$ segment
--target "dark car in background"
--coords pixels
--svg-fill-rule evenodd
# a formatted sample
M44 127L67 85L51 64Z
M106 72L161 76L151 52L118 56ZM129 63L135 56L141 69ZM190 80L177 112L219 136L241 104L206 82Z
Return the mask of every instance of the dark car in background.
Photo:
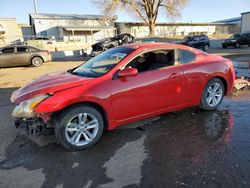
M122 33L124 34L115 35L115 36L108 39L103 40L92 45L92 49L91 56L93 57L108 49L125 44L135 43L135 37L128 33Z
M41 50L37 48L29 46L18 45L16 46L12 45L14 46L8 46L1 48L0 49L0 68L6 67L23 66L32 65L36 67L41 65L45 62L51 61L51 56L48 50Z
M208 50L210 46L210 42L209 38L205 35L194 35L190 36L187 36L181 41L177 43L180 44L188 46L206 51Z
M232 47L239 48L243 45L247 45L250 46L250 33L246 33L244 34L237 34L233 35L229 38L224 41L222 41L222 48Z

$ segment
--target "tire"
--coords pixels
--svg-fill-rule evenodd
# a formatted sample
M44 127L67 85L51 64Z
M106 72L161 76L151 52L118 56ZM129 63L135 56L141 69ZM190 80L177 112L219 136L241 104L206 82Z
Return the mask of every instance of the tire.
M225 45L223 45L222 48L225 49L228 47Z
M225 87L223 83L220 79L216 78L210 80L207 84L202 94L201 102L200 107L201 109L208 110L215 110L221 103L224 97L225 93Z
M74 151L78 151L86 149L94 145L100 138L103 132L104 127L104 123L103 118L100 112L94 108L90 106L75 106L64 111L60 114L56 120L55 134L56 136L57 142L67 149Z
M240 48L241 47L240 43L237 42L235 45L235 48Z
M33 57L31 60L31 64L35 67L41 66L44 62L44 61L41 57L37 56Z
M208 51L209 47L209 45L207 44L203 47L203 51Z

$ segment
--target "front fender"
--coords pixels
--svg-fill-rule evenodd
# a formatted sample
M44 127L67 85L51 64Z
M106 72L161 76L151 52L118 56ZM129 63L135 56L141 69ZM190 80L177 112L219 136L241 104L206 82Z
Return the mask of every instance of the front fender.
M107 115L108 119L113 120L112 113L109 97L109 90L103 90L96 92L91 88L88 93L88 88L84 87L85 86L81 86L79 87L73 88L65 90L55 93L50 97L38 104L34 110L36 114L52 113L60 111L72 105L79 103L94 103L102 107L105 112ZM100 87L97 88L100 89Z

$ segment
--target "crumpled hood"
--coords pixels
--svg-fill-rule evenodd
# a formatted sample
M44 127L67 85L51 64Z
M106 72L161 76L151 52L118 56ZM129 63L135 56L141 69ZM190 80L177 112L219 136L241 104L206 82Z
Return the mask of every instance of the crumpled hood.
M23 101L42 94L49 94L74 87L82 85L89 83L92 78L90 78L82 77L71 74L67 72L59 72L61 73L57 73L45 75L27 84L14 92L13 93L11 97L11 101L14 103L18 104Z

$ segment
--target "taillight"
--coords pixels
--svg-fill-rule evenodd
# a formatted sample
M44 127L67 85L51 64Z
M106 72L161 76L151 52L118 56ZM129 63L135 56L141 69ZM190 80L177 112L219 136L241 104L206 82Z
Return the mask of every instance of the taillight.
M47 49L45 52L49 57L50 53Z

